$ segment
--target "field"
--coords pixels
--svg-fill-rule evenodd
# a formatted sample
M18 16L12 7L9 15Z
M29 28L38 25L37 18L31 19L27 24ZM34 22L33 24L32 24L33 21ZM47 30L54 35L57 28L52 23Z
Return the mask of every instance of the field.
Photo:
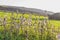
M52 24L57 27L59 27L60 25L60 20L50 20L51 24Z
M47 16L40 16L32 14L24 13L26 14L21 13L17 13L13 12L14 13L10 12L0 12L0 40L58 40L56 36L57 36L57 35L60 31L58 31L58 29L60 25L59 26L60 21L54 20L49 20Z

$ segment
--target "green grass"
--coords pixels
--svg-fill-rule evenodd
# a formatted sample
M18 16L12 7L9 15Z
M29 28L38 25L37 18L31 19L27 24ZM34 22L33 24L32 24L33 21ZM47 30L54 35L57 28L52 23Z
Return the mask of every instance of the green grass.
M57 27L60 27L60 20L50 20L50 23Z

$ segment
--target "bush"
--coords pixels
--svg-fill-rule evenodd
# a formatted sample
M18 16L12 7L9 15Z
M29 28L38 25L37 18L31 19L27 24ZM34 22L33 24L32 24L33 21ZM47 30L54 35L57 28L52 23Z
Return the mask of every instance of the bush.
M51 25L50 26L48 25L49 24L49 21L47 21L48 19L45 20L45 19L41 20L39 18L35 18L35 16L33 16L33 18L31 18L31 16L29 17L26 16L27 14L23 16L23 14L21 15L20 14L13 14L12 15L10 14L10 16L8 16L9 14L6 14L6 17L5 14L5 13L3 18L1 16L0 19L2 19L0 20L1 23L0 24L2 25L0 26L0 40L56 40L56 37L55 34L52 34L52 31L49 30L52 30ZM20 15L20 16L19 15ZM24 16L25 16L25 17ZM26 18L25 17L26 17ZM35 20L36 19L36 20ZM1 20L2 20L2 21ZM50 29L49 29L50 28Z

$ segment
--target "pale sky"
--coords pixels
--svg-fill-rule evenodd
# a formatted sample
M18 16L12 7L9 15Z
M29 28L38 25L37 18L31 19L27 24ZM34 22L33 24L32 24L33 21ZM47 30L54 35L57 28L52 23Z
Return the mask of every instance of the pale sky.
M54 12L60 12L60 0L0 0L0 5L8 5L15 6L19 6L31 8L35 8L39 9L46 10Z

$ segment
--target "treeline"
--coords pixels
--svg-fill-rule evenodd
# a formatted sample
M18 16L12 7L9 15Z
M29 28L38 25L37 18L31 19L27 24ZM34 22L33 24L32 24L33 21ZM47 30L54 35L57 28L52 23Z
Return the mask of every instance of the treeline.
M48 15L49 19L54 20L60 20L60 13L55 13L52 15Z

